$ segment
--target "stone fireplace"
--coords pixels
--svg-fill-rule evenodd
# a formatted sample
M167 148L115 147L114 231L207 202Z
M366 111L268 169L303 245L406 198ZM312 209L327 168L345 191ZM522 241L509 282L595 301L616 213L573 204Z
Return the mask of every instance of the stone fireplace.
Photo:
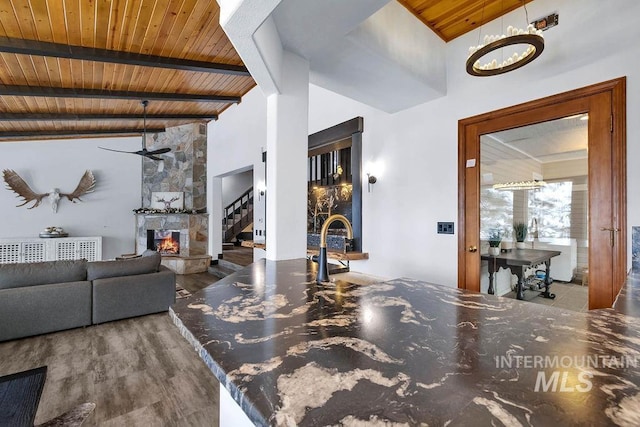
M157 245L158 232L168 233L176 240L177 252L160 250L163 255L163 264L180 274L204 271L208 268L211 258L208 254L208 216L206 208L206 124L195 123L166 129L165 133L147 134L147 149L152 150L166 147L171 148L171 152L162 155L165 161L155 161L143 158L142 207L136 211L136 251L139 255L147 249ZM153 195L161 192L183 193L183 206L162 209L152 208Z

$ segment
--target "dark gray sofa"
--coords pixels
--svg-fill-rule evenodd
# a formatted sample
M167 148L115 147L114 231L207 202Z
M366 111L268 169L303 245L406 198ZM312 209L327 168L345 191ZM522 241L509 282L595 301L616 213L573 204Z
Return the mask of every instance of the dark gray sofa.
M87 281L87 260L78 261L57 261L49 262L0 265L0 341L84 326L91 324L91 282Z
M153 313L165 311L175 302L175 273L160 265L160 255L153 251L140 258L121 261L88 262L84 260L13 264L0 264L0 341L8 340Z
M175 302L175 273L160 264L161 256L154 252L155 255L146 256L129 260L94 262L89 262L87 268L88 278L92 283L93 287L92 310L92 320L94 324L137 316L165 311Z

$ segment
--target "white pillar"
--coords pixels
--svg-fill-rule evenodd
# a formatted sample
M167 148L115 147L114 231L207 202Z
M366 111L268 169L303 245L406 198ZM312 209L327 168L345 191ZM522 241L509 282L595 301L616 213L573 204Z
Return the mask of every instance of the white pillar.
M209 198L209 253L214 261L222 254L222 180L221 178L215 177L210 180L207 191Z
M266 217L266 238L267 260L282 260L306 257L307 178L309 61L287 51L283 51L281 71L281 92L267 96L267 164Z

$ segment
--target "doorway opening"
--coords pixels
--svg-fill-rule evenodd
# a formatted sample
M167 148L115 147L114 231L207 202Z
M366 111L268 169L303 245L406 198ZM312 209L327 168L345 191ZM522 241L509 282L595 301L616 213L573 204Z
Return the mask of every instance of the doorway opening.
M234 264L245 266L253 262L254 220L254 197L256 193L253 188L254 178L253 168L247 168L225 176L221 178L222 216L223 259Z
M480 213L481 178L481 136L582 114L588 114L588 172L587 176L588 196L588 259L589 309L606 308L611 306L626 278L626 99L626 80L624 77L469 118L459 121L459 242L458 255L459 287L481 292L481 276L482 256Z
M546 298L546 266L543 262L525 269L522 296L526 301L578 311L588 311L588 114L585 113L512 129L480 135L480 221L481 253L487 253L490 239L500 238L499 249L504 256L524 255L535 250L543 250L560 252L550 259L549 279L552 298ZM517 298L518 276L507 268L496 271L493 276L495 295ZM489 262L482 262L481 291L487 293L489 286Z

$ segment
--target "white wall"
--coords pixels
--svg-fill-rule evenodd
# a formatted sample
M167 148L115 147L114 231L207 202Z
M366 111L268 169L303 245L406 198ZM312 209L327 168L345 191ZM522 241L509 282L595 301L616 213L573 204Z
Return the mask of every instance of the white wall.
M457 124L460 119L627 75L627 151L629 164L640 157L640 146L634 143L640 133L637 117L640 109L640 92L637 87L640 76L640 44L633 42L640 39L640 29L634 17L640 16L640 1L620 0L614 8L598 0L566 1L537 0L527 6L531 19L557 10L560 15L560 25L545 32L546 47L540 58L523 68L501 76L482 78L466 75L464 64L469 46L477 43L478 33L472 32L447 44L447 96L395 114L388 114L315 86L310 87L309 134L360 115L364 117L363 150L363 173L367 173L367 162L375 161L383 166L371 193L363 192L363 249L371 255L368 261L352 262L352 270L388 277L407 276L457 287L457 236L436 234L436 221L455 221L457 235ZM233 142L232 155L218 161L211 156L212 175L223 173L227 163L236 164L241 160L248 162L263 143L264 134L256 123L264 123L266 102L257 88L244 97L242 103L227 110L213 126L211 145L221 143L222 139L215 141L217 132ZM640 224L640 168L628 167L628 226ZM504 22L521 26L526 21L520 9L505 16ZM500 33L500 20L482 28L483 34Z
M246 171L226 176L222 178L222 206L224 207L235 201L240 195L253 186L253 170L248 170Z
M133 155L107 152L96 148L102 146L116 149L139 150L140 138L105 138L101 139L56 140L33 142L14 142L0 143L0 169L14 169L35 192L43 193L58 187L61 192L72 193L86 169L92 170L97 182L95 191L83 197L83 202L71 203L66 198L60 200L57 213L53 213L47 199L37 208L16 207L20 199L10 190L0 187L0 210L2 217L0 224L0 237L36 237L46 226L61 226L72 236L103 236L103 258L108 259L118 255L135 252L135 219L132 210L140 206L141 157Z
M253 187L257 189L260 182L264 183L266 175L264 165L262 161L262 153L266 148L266 99L260 89L256 87L242 97L242 103L233 105L226 109L218 121L213 121L208 124L207 138L208 162L207 176L211 184L207 186L208 202L208 207L210 214L210 243L209 252L215 260L218 255L222 254L220 226L222 219L222 179L235 171L242 171L253 168ZM264 198L254 198L254 242L264 242L264 235L256 236L257 231L263 232L265 228L265 213ZM262 249L254 249L254 259L264 258L266 254Z

